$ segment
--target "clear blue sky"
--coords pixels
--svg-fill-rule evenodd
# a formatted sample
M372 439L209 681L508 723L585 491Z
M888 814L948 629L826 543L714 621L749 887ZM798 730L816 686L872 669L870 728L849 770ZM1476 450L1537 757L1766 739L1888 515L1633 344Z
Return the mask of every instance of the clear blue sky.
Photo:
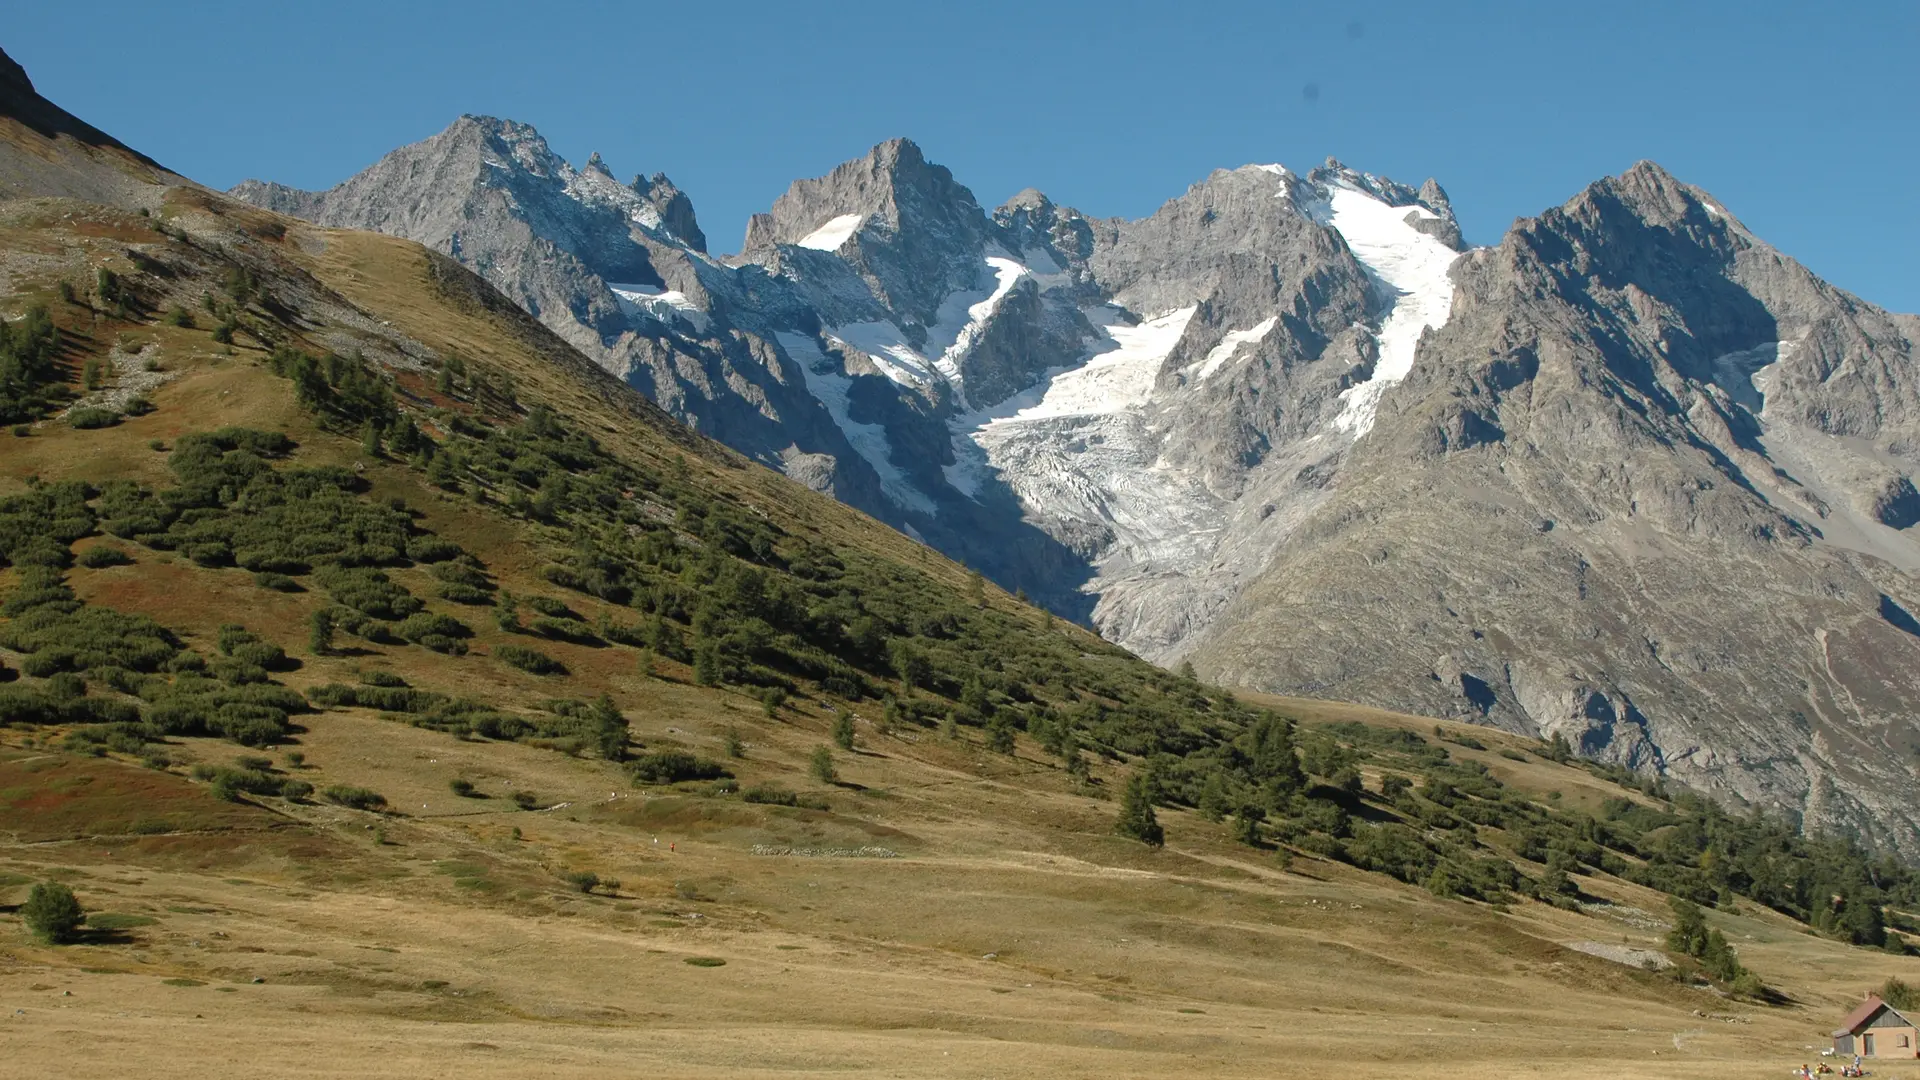
M1432 174L1449 190L1471 242L1494 243L1512 220L1565 200L1593 179L1649 157L1710 191L1761 235L1839 285L1895 310L1920 311L1920 140L1913 137L1920 94L1920 4L1754 0L1423 3L987 2L702 2L630 4L378 3L32 3L20 0L0 25L0 41L51 99L197 180L222 188L250 176L322 188L471 111L531 122L571 161L598 149L618 176L663 170L691 195L716 252L737 249L748 213L765 207L794 177L818 175L888 136L910 135L991 207L1028 185L1091 214L1142 216L1216 167L1275 160L1303 170L1328 156L1414 184Z

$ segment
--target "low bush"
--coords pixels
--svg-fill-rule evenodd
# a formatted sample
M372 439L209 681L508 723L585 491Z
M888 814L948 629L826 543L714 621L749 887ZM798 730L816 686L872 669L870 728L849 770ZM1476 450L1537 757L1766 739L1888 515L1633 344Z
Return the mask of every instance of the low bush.
M100 407L86 406L75 408L69 411L67 418L71 427L83 430L100 429L117 425L121 419L121 414L113 410Z
M558 675L567 673L567 668L560 662L534 649L511 644L503 644L495 647L492 653L499 659L516 668L537 675Z
M680 750L661 750L642 755L633 762L631 767L636 783L665 784L687 781L715 780L732 776L731 772L719 763Z
M103 544L88 548L78 556L77 561L80 566L94 569L133 564L134 560L128 553L118 547Z
M321 794L330 802L350 808L377 812L388 804L386 798L378 793L368 789L349 785L334 785L324 789Z
M761 783L745 789L741 792L741 797L745 802L770 805L793 806L798 805L798 794L792 791L771 783Z

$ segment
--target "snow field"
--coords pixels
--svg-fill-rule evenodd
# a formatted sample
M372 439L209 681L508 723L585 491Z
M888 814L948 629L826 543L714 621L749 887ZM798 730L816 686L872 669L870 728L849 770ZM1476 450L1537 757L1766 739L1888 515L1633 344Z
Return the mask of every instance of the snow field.
M1386 389L1408 377L1421 335L1429 327L1443 327L1450 314L1454 288L1446 273L1459 254L1404 220L1410 215L1428 219L1438 216L1422 207L1391 207L1369 193L1335 182L1326 205L1314 207L1315 218L1338 231L1374 282L1390 298L1390 306L1376 333L1380 353L1371 379L1342 393L1344 405L1334 427L1358 437L1371 430L1380 400Z
M795 246L830 252L838 250L858 229L865 220L862 214L848 214L833 218L797 242Z

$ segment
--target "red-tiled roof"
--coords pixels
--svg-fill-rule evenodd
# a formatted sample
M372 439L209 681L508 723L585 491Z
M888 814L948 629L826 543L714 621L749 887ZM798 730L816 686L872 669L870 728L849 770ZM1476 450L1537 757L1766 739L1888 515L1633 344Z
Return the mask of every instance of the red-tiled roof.
M1842 1026L1834 1031L1835 1036L1856 1034L1884 1008L1905 1020L1904 1015L1893 1009L1877 996L1869 995L1866 1000L1843 1020Z

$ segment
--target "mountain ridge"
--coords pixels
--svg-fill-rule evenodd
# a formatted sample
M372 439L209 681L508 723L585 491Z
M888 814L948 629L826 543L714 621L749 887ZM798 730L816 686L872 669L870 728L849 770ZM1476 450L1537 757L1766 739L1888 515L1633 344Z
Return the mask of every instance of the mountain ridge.
M1881 608L1920 609L1911 581L1920 551L1900 526L1919 520L1920 403L1910 371L1916 323L1837 291L1760 242L1709 195L1644 161L1517 225L1496 245L1467 249L1437 180L1412 187L1328 161L1302 175L1277 165L1218 170L1139 221L1088 217L1029 189L989 211L910 140L892 140L814 180L798 181L748 227L742 253L715 263L649 240L686 315L637 326L653 375L627 362L627 380L697 427L920 538L1162 664L1191 658L1206 675L1265 690L1329 694L1570 738L1591 755L1914 847L1920 822L1892 797L1912 772L1899 762L1909 724L1859 700L1920 702L1920 685L1868 694L1800 658L1836 649L1870 670L1906 654L1908 636L1880 639ZM1464 538L1487 530L1486 502L1527 525L1499 542L1558 562L1518 574L1511 602L1495 590L1473 627L1446 601L1411 621L1376 609L1429 606L1380 592L1384 552L1419 550L1395 596L1434 596L1501 576L1469 549L1408 541L1426 531ZM1596 595L1631 613L1636 545L1663 552L1669 590L1715 597L1684 613L1589 616ZM1788 588L1759 609L1715 584L1760 559L1770 581L1838 574L1832 597ZM1761 659L1742 660L1712 608L1796 614L1794 628L1759 631ZM1388 536L1350 527L1389 511L1369 493L1429 507ZM1877 729L1884 766L1837 757L1831 740ZM688 357L729 357L688 393ZM1559 459L1562 475L1514 479ZM1394 474L1427 476L1417 492Z

